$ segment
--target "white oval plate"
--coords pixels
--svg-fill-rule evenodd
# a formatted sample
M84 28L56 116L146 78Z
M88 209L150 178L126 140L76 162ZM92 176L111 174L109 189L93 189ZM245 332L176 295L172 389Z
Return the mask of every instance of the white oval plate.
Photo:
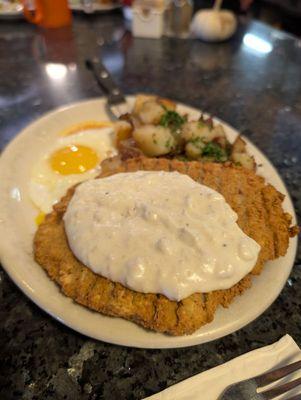
M9 19L7 20L15 19L19 19L24 16L23 15L23 6L20 1L15 3L9 3L5 2L2 0L0 0L0 19L2 20Z
M121 8L121 3L114 3L114 2L106 4L102 4L100 3L94 2L91 7L91 13L98 12L106 12ZM69 6L71 10L76 11L81 11L85 12L85 7L80 0L70 0L69 2Z
M57 285L51 281L41 267L32 258L32 240L36 228L34 220L37 213L28 196L28 185L32 166L62 130L76 123L89 120L108 120L104 99L93 99L66 106L45 115L24 129L9 145L3 153L0 160L0 255L3 266L12 279L27 296L45 311L64 324L83 334L106 342L128 346L147 348L169 348L190 346L214 340L236 331L252 321L266 310L280 293L288 277L294 262L297 242L296 238L290 240L290 245L286 256L267 263L260 277L254 277L252 287L241 296L236 298L228 309L219 308L212 323L206 325L191 335L179 337L173 337L145 330L135 324L119 318L113 318L101 315L75 303L61 293ZM254 145L248 141L248 152L254 155L258 164L262 164L258 172L266 177L269 182L285 195L284 208L295 218L294 209L287 190L277 172L268 160ZM238 132L226 124L216 119L216 121L222 123L230 140L234 140ZM199 116L199 111L179 104L179 111L186 112L193 116ZM128 98L131 103L134 98Z

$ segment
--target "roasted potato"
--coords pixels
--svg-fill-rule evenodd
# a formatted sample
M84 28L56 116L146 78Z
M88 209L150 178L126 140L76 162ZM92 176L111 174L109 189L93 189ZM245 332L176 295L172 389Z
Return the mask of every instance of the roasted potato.
M235 140L232 145L232 154L235 153L242 153L246 152L246 142L240 137L242 136L238 136Z
M202 123L198 121L191 121L183 124L181 135L182 138L187 142L194 140L198 138L204 141L204 142L208 142L212 140L212 132L210 128Z
M232 146L232 152L231 150L230 160L238 164L247 169L249 169L255 171L256 169L256 165L254 157L249 155L247 152L246 145L246 143L239 135L234 142Z
M151 101L156 103L162 106L163 109L171 110L175 110L176 106L176 104L170 100L158 97L159 96L139 94L136 98L136 99L132 113L135 115L139 115L143 107L144 103Z
M140 120L142 124L152 124L157 125L166 111L165 110L161 104L154 100L149 100L143 103L137 116Z
M169 129L161 126L148 125L144 125L133 130L133 136L138 146L143 152L146 155L151 157L154 156L158 156L167 154L172 151L175 147L176 143L174 137Z
M125 115L125 122L116 123L116 140L119 150L127 157L141 153L149 157L155 157L167 155L174 157L182 157L189 160L198 160L223 163L229 161L231 161L248 169L256 170L256 164L254 158L247 153L246 143L239 135L232 145L228 140L223 127L221 124L215 124L212 117L202 115L198 120L192 121L188 121L188 115L180 114L176 109L176 103L169 100L153 95L137 95L132 113ZM127 142L122 147L123 142Z
M205 145L203 142L199 141L197 142L188 142L185 147L185 153L188 158L194 160L200 158L201 154L202 154L202 150Z
M114 124L115 136L116 140L116 144L117 146L120 142L130 138L132 135L133 128L131 124L128 122L123 120L119 120Z
M233 162L238 164L247 169L255 171L256 169L256 165L254 157L246 153L233 153L230 158Z

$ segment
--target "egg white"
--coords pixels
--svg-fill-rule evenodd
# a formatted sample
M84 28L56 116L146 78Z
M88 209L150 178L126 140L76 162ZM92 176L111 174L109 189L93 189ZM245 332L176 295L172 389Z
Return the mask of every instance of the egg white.
M41 212L47 213L51 212L52 206L60 200L65 194L68 189L75 184L94 178L100 173L100 166L99 164L94 168L80 174L62 175L54 171L51 167L49 160L53 153L67 146L74 145L84 145L94 150L97 154L100 161L118 153L114 144L114 136L112 128L104 128L102 129L90 129L69 136L61 137L54 143L34 166L31 173L31 177L29 185L29 194L31 199Z

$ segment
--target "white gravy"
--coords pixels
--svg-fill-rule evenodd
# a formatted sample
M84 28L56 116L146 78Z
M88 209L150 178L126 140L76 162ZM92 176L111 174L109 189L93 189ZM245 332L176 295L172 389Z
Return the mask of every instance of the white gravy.
M84 182L77 187L64 216L65 229L70 247L76 257L94 272L138 292L163 294L171 300L179 301L194 293L230 288L251 271L255 264L260 250L260 245L244 233L236 223L237 215L218 192L196 182L186 175L175 172L139 171L132 173L123 173L104 178Z

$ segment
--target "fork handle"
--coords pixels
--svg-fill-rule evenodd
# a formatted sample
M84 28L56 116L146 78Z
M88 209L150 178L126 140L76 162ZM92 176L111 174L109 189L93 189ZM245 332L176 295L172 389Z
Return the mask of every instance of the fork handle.
M100 88L104 91L108 98L108 103L113 105L125 102L125 98L119 87L117 86L109 72L98 58L92 59L87 59L85 63L87 68L92 72Z

